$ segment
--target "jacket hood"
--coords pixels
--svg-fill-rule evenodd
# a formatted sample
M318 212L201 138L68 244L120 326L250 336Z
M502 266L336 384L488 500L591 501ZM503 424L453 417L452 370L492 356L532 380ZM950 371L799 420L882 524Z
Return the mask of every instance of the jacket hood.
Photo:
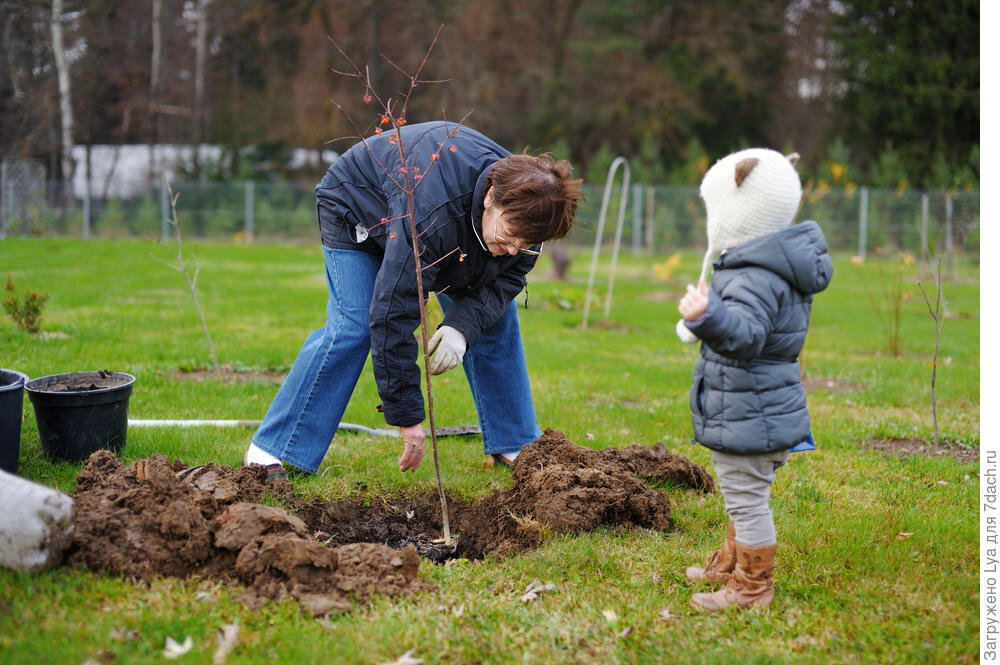
M757 266L775 273L801 292L807 294L819 293L828 286L832 278L833 268L825 236L816 221L805 221L771 234L762 236L730 250L722 255L715 263L715 269L739 268L749 266Z

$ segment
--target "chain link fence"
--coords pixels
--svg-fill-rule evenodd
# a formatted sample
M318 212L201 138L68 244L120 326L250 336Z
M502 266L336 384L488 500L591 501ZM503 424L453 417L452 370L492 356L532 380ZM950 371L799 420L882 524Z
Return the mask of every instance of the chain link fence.
M798 219L816 219L824 229L832 250L862 255L879 251L906 251L917 257L964 255L979 260L979 192L899 191L858 188L808 190ZM63 184L43 181L36 165L13 167L4 162L1 235L50 235L104 238L141 237L156 239L171 233L165 221L171 216L168 191L163 185L139 195L101 200L67 195ZM314 185L248 181L227 183L174 182L170 187L177 196L177 214L185 237L242 242L318 242ZM629 187L621 231L621 251L667 253L682 249L701 249L706 244L704 207L696 187L634 185ZM579 226L565 243L575 247L593 247L603 200L604 186L584 186L586 198L578 210ZM620 187L611 192L602 243L609 248L619 223Z
M46 190L45 168L43 163L35 160L12 160L4 159L0 164L0 239L4 239L9 235L37 233L43 229L43 216L48 206L49 197Z

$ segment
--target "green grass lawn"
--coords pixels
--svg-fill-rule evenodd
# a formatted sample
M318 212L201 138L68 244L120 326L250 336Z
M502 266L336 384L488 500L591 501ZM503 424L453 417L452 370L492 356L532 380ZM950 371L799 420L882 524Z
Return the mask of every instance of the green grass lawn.
M211 663L217 629L237 620L241 640L228 663L390 663L409 649L426 663L973 663L978 654L978 467L943 455L893 457L866 449L871 438L933 438L930 387L935 328L915 281L933 289L933 277L916 265L905 273L901 357L892 357L871 299L884 297L877 265L856 266L839 255L832 286L815 300L810 334L802 358L806 378L820 387L809 394L817 451L794 455L774 485L772 502L779 536L775 604L770 610L701 615L689 609L689 596L708 587L685 582L684 567L703 561L722 539L726 522L721 496L669 488L674 526L670 533L608 530L551 538L535 552L513 558L422 565L420 574L440 589L403 600L382 598L347 615L317 621L286 600L250 613L236 599L241 591L212 581L163 579L147 585L64 568L31 575L0 571L0 663L161 663L165 639L191 636L196 646L177 662ZM41 337L22 332L6 317L0 319L0 365L37 376L102 368L128 372L138 377L130 403L130 418L261 419L279 385L262 372L249 381L192 380L176 370L209 367L208 349L184 278L149 257L159 251L154 243L17 239L0 242L0 268L18 288L49 292ZM580 329L590 255L575 254L569 282L555 282L546 256L532 275L520 317L539 421L592 448L662 442L712 470L708 450L692 445L687 396L696 350L676 340L677 298L699 269L700 253L689 251L675 280L663 283L653 272L667 257L621 257L609 320L602 318L608 263L603 263L589 331ZM287 371L307 334L323 322L326 293L319 246L237 246L188 242L201 266L199 293L220 361L239 370ZM936 385L941 434L949 449L979 446L979 266L960 263L955 280L945 282L949 316L944 325ZM396 471L399 440L338 433L318 474L296 479L297 492L334 500L358 492L400 495L429 492L436 485L430 457L415 475ZM252 432L247 429L130 429L123 457L128 462L160 452L193 465L213 461L237 466ZM441 439L442 474L448 487L469 499L509 484L508 471L482 469L479 439ZM32 409L25 398L20 474L71 493L81 466L44 460ZM436 422L441 426L477 423L463 373L454 371L435 379ZM344 417L347 422L384 428L371 371L366 369ZM519 596L534 579L557 586L528 605Z

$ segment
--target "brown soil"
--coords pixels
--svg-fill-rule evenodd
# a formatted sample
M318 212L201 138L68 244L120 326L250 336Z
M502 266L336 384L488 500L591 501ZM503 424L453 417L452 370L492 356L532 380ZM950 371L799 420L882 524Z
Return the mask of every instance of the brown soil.
M58 381L45 382L37 387L38 390L49 392L83 392L107 389L125 385L130 380L126 377L118 376L108 370L100 370L95 372L80 372L69 375Z
M904 459L912 455L920 455L930 457L946 456L963 463L978 464L980 459L979 450L965 445L946 441L942 441L940 446L935 448L932 443L927 443L919 439L894 439L874 439L864 444L868 449L873 450Z
M199 382L206 381L218 381L224 383L274 383L278 384L282 383L288 371L262 370L238 370L229 365L221 365L219 370L209 369L175 370L171 373L172 377L181 380Z
M395 596L433 588L417 576L419 561L414 547L398 551L381 544L359 543L335 549L312 540L304 521L282 509L253 503L262 499L265 490L290 500L293 486L285 480L266 486L264 467L248 467L235 470L213 464L193 468L159 455L126 466L109 451L94 452L79 475L75 503L75 528L69 554L70 565L147 580L159 575L180 576L203 575L241 582L248 587L241 599L252 608L287 594L300 601L305 609L315 614L345 611L375 593Z
M524 448L512 470L513 486L470 505L449 497L450 525L458 545L441 543L440 503L436 491L419 497L392 501L386 499L301 503L288 480L267 484L263 466L234 469L213 464L193 468L160 455L127 466L107 450L94 452L77 478L75 529L69 555L70 565L147 580L159 575L183 577L201 575L239 582L247 587L242 599L252 608L287 594L300 601L305 609L315 614L345 611L374 594L402 596L433 587L418 577L419 554L437 562L455 556L511 555L537 547L548 532L580 532L602 527L641 527L665 530L670 528L670 505L666 492L649 487L639 476L711 492L715 485L702 466L668 452L663 444L597 451L574 444L557 431L547 430L541 438ZM267 494L291 510L260 504Z
M549 429L537 440L523 449L513 468L514 487L477 502L463 519L458 552L473 559L491 553L502 555L515 553L538 546L546 530L565 532L589 531L603 526L633 526L667 530L670 525L670 503L665 491L651 489L636 475L641 471L649 476L669 480L705 491L713 491L714 485L704 468L666 451L662 444L656 444L648 455L637 445L622 451L613 448L597 451L574 444L560 432Z

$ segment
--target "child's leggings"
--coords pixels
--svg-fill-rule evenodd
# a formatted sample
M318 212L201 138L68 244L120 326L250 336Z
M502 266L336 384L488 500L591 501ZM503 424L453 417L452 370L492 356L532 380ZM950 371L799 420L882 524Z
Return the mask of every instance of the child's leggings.
M734 524L737 543L750 547L759 547L775 545L777 541L772 511L769 506L770 486L774 481L777 469L784 465L790 452L786 451L749 455L736 455L713 451L712 457L725 503L725 510Z

